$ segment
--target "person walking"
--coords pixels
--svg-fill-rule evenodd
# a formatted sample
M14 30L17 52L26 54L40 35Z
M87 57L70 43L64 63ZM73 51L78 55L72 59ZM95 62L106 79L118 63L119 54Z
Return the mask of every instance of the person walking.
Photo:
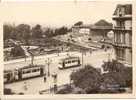
M46 76L44 76L44 82L46 82Z

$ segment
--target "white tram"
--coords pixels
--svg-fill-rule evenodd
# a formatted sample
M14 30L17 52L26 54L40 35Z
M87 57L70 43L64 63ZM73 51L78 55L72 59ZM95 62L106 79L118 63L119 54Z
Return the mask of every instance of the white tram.
M73 67L77 67L81 65L80 62L80 58L78 57L70 57L62 59L61 60L59 63L59 67L57 68L61 69L64 69Z
M41 76L45 75L44 68L46 68L42 65L32 65L34 66L30 65L28 66L26 66L22 68L12 70L4 71L4 83L9 83L15 81L17 81L25 79L34 77Z

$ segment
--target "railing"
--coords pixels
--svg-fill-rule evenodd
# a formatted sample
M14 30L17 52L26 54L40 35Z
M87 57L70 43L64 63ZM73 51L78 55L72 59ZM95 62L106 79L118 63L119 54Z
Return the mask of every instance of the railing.
M121 14L123 15L113 15L112 19L113 17L113 19L118 18L132 18L132 15L130 14L125 15L127 14L125 14Z
M112 26L98 26L95 25L91 26L91 29L112 29Z
M132 30L132 27L119 26L114 26L114 28L112 29L117 30Z
M114 29L119 29L124 30L125 28L126 27L116 26L115 25Z
M132 45L130 44L128 44L115 42L113 44L116 46L128 47L132 47Z

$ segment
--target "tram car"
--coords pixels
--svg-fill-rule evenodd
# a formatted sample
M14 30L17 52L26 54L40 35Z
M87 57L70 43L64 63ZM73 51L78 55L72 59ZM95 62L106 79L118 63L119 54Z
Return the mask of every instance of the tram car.
M62 59L61 60L59 63L59 67L57 68L61 69L65 69L73 67L77 67L81 65L80 62L80 58L78 57L70 57Z
M45 75L44 68L46 68L42 65L32 65L34 66L30 65L28 66L27 66L17 69L12 70L4 71L4 83L8 83L12 82L26 79L34 77L42 76Z
M14 74L13 76L14 72L13 70L7 70L5 71L4 72L4 83L11 82L15 79L12 78L14 78Z

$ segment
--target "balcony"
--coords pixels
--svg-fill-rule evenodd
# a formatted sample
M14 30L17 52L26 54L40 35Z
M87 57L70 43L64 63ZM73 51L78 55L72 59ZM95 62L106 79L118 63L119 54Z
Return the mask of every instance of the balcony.
M129 30L127 31L132 30L132 27L126 27L116 26L112 29L117 30Z
M112 29L121 30L125 30L125 27L117 26L116 26Z
M119 20L124 19L122 20L127 19L133 20L132 19L132 15L130 14L126 15L122 14L123 15L113 15L112 19L115 20Z
M113 44L114 46L125 47L132 48L132 44L128 44L115 42Z

